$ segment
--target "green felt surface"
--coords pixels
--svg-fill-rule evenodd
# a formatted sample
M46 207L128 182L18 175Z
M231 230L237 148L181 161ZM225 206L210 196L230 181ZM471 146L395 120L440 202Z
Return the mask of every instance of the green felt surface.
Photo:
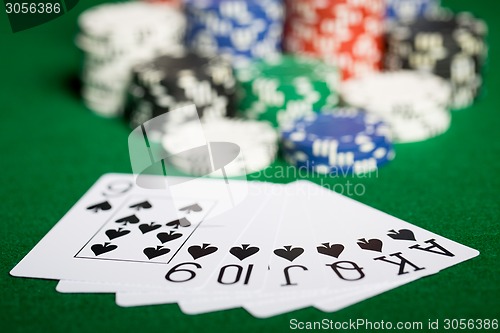
M58 294L55 290L56 281L13 278L7 273L50 229L93 183L100 175L110 172L130 172L127 144L128 128L119 121L100 118L84 108L71 84L80 66L81 57L73 43L77 14L94 2L83 0L74 10L60 18L39 27L15 34L5 31L1 33L0 90L0 180L0 226L1 234L0 288L0 331L47 332L91 331L96 332L139 331L178 332L182 331L221 332L289 331L289 319L295 318L302 321L329 319L340 321L361 318L390 321L420 321L427 323L428 319L463 318L500 318L498 244L500 147L499 133L500 93L499 31L500 0L469 1L465 0L442 1L456 10L470 10L489 24L490 58L486 78L486 92L473 107L453 114L452 128L440 137L420 143L398 145L396 159L370 178L313 178L315 182L331 185L363 184L365 195L353 195L355 199L424 228L479 250L482 255L472 260L331 314L309 308L264 320L254 318L241 309L191 316L183 315L175 304L122 309L115 305L113 295ZM282 182L293 181L293 175L285 178L260 176L255 179ZM279 161L266 173L271 175L285 165ZM2 29L6 26L5 14L0 14Z

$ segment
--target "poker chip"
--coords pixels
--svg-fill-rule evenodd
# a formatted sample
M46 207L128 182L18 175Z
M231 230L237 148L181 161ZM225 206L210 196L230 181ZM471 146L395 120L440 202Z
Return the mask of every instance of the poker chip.
M438 11L440 7L440 0L386 0L386 23L392 24L394 22L410 22L415 20L421 17L432 15Z
M482 21L475 18L469 13L452 14L442 10L440 13L430 17L422 17L412 22L399 22L390 29L387 34L387 52L385 58L385 65L388 70L411 69L431 72L449 81L452 88L451 105L453 109L460 109L471 105L477 95L482 82L481 71L486 59L487 49L485 38L487 31L486 25Z
M84 53L84 61L82 75L82 96L85 103L90 109L103 116L118 116L123 110L132 67L136 64L146 61L160 54L175 52L180 48L185 29L185 20L180 11L168 5L139 2L126 2L95 6L81 14L78 20L80 32L76 38L76 44Z
M239 176L259 171L267 167L274 161L277 151L278 134L268 123L249 120L221 118L223 119L211 119L203 121L202 126L205 137L212 148L211 154L206 154L207 150L192 149L193 142L192 137L199 125L197 122L188 122L171 129L162 139L162 146L167 153L173 155L168 159L176 168L188 174L196 176L204 176L214 172L213 163L217 164L217 160L223 160L225 156L234 154L236 158L223 167L226 176ZM213 149L217 143L233 143L239 146L240 152ZM173 152L186 151L186 153L178 154Z
M296 167L323 174L339 173L344 174L352 173L356 174L370 172L387 163L394 158L395 154L391 143L391 132L388 125L375 116L366 113L360 109L351 107L331 109L328 113L313 114L290 123L281 130L282 148L285 160Z
M428 73L413 71L399 71L373 74L360 78L350 80L344 83L341 90L342 100L347 104L365 109L368 113L373 114L381 118L390 126L394 141L400 143L422 141L444 133L450 126L451 117L448 108L451 92L450 84L443 79Z
M380 70L382 64L383 46L384 0L359 0L355 1L343 0L286 0L286 19L283 44L285 50L291 53L317 57L334 64L340 68L343 80L349 78Z
M186 44L196 52L207 56L221 54L229 56L235 66L243 66L253 59L258 59L281 53L281 47L284 15L282 0L206 0L202 1L194 0L186 0L184 5L187 21Z
M219 57L205 57L186 51L181 51L175 54L159 56L152 60L133 67L133 76L129 91L129 105L125 113L125 118L131 128L135 128L150 119L154 118L171 110L187 105L195 104L201 119L218 118L235 115L235 82L231 65L226 59ZM160 128L155 130L164 131Z
M236 78L238 83L239 99L239 109L245 118L268 121L276 127L297 118L328 108L336 106L339 100L338 90L339 80L339 73L336 68L316 59L285 55L252 62L249 66L236 70Z

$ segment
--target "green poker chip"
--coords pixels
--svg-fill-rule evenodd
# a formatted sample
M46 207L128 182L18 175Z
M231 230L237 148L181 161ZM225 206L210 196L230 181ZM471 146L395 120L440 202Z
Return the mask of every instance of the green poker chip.
M235 74L238 82L239 110L245 118L268 121L276 127L280 127L289 122L306 115L336 106L339 101L338 89L340 77L337 68L316 59L286 55L269 59L257 61L244 68L237 69Z

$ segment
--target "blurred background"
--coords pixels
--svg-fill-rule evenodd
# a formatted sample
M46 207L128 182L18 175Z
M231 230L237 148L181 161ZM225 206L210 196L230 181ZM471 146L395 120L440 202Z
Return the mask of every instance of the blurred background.
M42 117L49 131L76 126L75 131L86 131L87 127L103 126L97 130L73 133L74 139L85 141L83 145L67 145L84 163L97 164L110 163L109 168L123 172L123 143L118 138L124 133L170 110L194 103L211 136L208 141L226 140L240 144L245 161L237 174L249 174L261 179L265 169L278 165L298 167L286 170L286 180L302 173L307 177L345 178L373 172L395 160L413 158L426 165L434 164L436 144L462 114L469 113L487 93L489 39L488 22L481 17L481 8L461 8L459 2L451 4L434 0L298 1L219 1L138 1L98 4L82 3L54 21L14 34L4 33L10 52L4 55L9 88L5 89L6 114L30 113L23 126L40 125L33 117ZM189 134L177 124L155 124L153 141L168 152L169 142L184 141L189 148ZM198 175L210 173L200 156L185 155L171 160L173 172ZM85 148L108 158L88 158ZM50 116L66 126L53 126ZM278 178L272 170L264 177ZM90 121L92 125L83 127L81 121ZM99 149L91 148L93 142L99 143ZM38 96L37 108L31 106Z

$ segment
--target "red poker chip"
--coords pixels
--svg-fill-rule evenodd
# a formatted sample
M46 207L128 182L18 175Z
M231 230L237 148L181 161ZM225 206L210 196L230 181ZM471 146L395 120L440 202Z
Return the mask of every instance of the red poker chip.
M348 0L286 0L287 14L284 32L284 47L287 52L320 58L338 65L341 70L343 80L370 72L379 71L382 65L384 0L360 0L356 1Z

